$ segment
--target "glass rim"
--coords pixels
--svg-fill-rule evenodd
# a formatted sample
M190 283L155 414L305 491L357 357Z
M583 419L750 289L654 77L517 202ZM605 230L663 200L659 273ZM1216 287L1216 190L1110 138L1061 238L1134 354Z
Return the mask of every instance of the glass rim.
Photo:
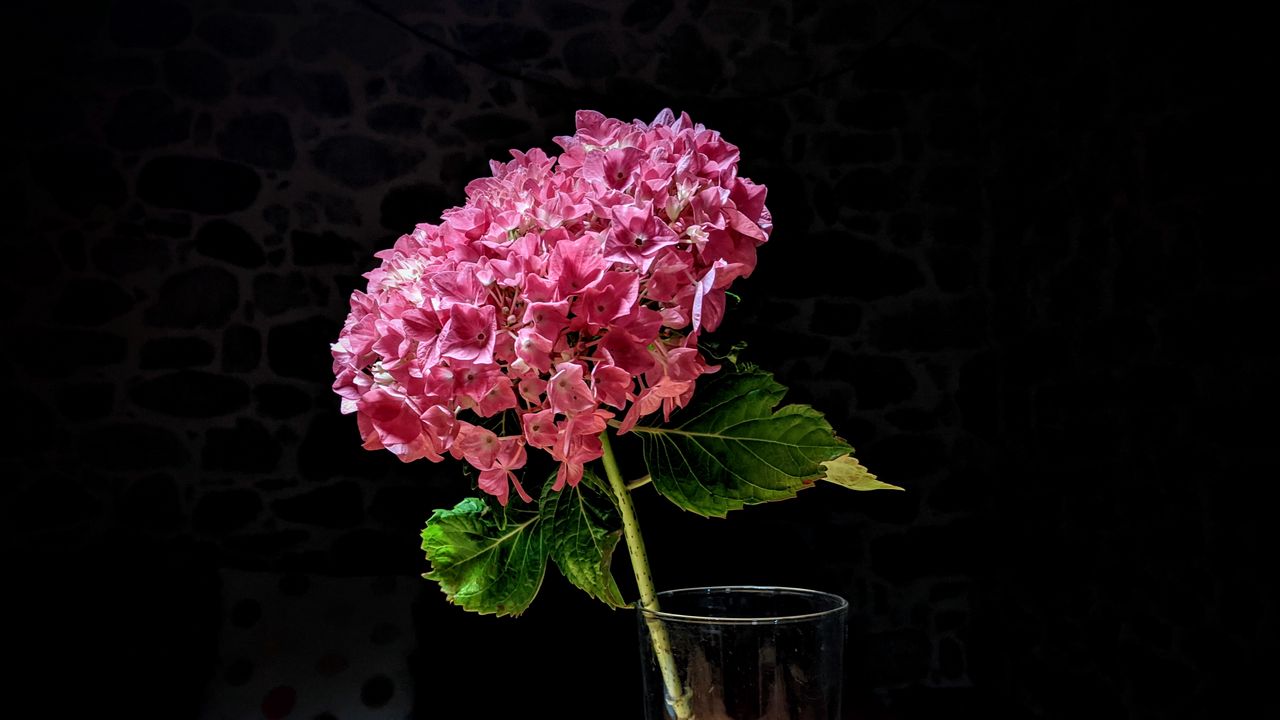
M634 605L640 616L647 620L707 624L739 624L752 625L803 622L845 614L849 606L848 600L837 594L807 588L761 585L722 585L718 586L697 586L661 591L656 594L659 601L666 597L673 597L677 595L726 593L733 592L748 594L787 593L818 599L826 600L831 603L831 607L809 612L769 615L731 617L670 612L643 608L638 600Z

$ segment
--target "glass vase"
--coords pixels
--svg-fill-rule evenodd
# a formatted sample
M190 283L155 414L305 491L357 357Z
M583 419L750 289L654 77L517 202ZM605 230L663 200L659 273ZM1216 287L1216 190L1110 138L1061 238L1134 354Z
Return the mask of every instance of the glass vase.
M682 589L658 593L660 612L637 608L643 681L644 720L839 720L842 695L843 654L846 638L847 601L836 595L812 590L778 587L731 586Z

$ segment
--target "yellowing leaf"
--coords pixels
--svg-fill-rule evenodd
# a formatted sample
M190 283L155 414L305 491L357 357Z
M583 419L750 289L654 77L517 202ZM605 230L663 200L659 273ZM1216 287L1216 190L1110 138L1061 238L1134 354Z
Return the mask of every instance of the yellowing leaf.
M822 463L826 469L826 473L821 479L856 491L883 490L896 490L903 491L904 488L879 481L877 476L871 473L851 454L847 454L833 460Z

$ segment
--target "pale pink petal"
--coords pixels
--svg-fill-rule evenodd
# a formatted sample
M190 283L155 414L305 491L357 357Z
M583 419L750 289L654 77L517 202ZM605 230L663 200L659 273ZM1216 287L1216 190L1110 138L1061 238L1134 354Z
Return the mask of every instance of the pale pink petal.
M548 402L556 412L572 416L595 409L597 403L583 376L583 368L580 364L567 362L556 365L557 372L550 378L547 388Z

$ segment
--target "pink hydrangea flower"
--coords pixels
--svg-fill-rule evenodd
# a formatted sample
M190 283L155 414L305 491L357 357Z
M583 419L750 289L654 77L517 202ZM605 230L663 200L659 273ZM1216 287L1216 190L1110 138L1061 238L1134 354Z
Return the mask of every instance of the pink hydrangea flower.
M626 122L586 110L576 113L576 134L554 138L563 153L553 158L541 150L513 151L510 162L491 162L492 175L467 184L465 205L445 211L438 224L422 223L377 256L382 264L367 274L368 287L351 295L349 316L332 350L335 387L345 413L354 413L366 449L389 449L402 460L460 458L479 471L479 487L506 505L512 485L523 500L530 501L517 472L527 463L527 448L544 451L560 464L553 488L577 485L585 464L602 456L599 434L612 420L624 433L645 416L662 410L665 418L691 400L699 375L715 371L697 348L699 335L721 324L728 285L755 269L757 247L768 240L773 221L765 205L766 188L737 175L738 150L714 131L665 109L652 123ZM510 413L516 433L498 436L484 420Z

